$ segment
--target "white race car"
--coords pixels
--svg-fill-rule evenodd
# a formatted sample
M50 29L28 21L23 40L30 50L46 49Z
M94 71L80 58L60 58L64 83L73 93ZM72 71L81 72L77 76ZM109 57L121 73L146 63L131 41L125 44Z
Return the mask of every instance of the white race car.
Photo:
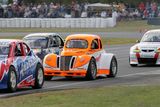
M131 47L130 50L129 62L132 67L134 66L138 66L138 64L158 64L156 65L160 64L160 29L156 29L158 30L151 30L145 33L140 42Z

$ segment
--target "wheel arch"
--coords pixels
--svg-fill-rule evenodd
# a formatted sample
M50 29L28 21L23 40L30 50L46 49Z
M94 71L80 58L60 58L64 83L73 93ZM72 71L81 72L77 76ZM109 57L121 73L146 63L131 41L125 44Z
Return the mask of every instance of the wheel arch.
M98 68L101 69L110 69L110 66L112 58L116 56L115 55L111 53L102 53L101 56L99 63L99 64Z

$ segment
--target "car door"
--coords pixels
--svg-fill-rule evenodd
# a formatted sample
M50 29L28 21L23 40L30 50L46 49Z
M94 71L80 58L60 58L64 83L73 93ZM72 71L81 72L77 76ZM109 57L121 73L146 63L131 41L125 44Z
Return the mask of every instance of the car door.
M37 63L37 59L36 58L30 49L27 44L23 43L22 46L23 44L23 48L25 56L24 65L25 63L25 68L24 69L26 73L24 74L26 74L25 77L32 76L32 79L34 74L35 74Z
M93 55L95 58L97 63L97 67L99 67L99 63L101 55L100 49L101 50L102 49L102 45L98 39L94 39L91 44L91 50L93 54Z
M15 59L14 63L16 66L18 72L19 82L23 79L25 75L24 68L25 55L23 49L22 43L17 43L15 47L14 52Z

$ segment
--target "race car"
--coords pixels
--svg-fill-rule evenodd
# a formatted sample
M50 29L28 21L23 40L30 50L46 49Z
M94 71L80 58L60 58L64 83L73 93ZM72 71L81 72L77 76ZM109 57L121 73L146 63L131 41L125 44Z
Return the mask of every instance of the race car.
M102 48L102 44L101 39L99 36L90 34L76 34L72 35L69 35L66 39L65 44L63 48L63 51L59 54L61 55L52 54L54 53L46 55L43 62L45 79L48 80L49 80L54 76L62 76L68 78L76 77L77 76L84 77L88 80L92 80L96 79L96 77L101 75L105 75L109 77L115 77L117 73L117 61L115 55L111 53L105 53L107 52L103 49Z
M61 50L64 45L63 39L61 38L59 34L53 33L34 33L30 34L24 37L23 40L29 45L32 50L33 48L34 53L43 61L44 56L48 54L48 53L52 53L59 54Z
M17 88L27 87L31 87L37 89L42 87L44 82L44 70L42 64L40 60L33 52L28 46L28 45L21 40L11 40L1 39L0 42L0 89L6 89L11 92L13 92L17 90Z
M151 30L146 32L143 36L140 42L131 47L130 50L129 62L132 67L138 66L140 64L160 64L160 55L159 57L160 53L160 29L156 29L158 30Z

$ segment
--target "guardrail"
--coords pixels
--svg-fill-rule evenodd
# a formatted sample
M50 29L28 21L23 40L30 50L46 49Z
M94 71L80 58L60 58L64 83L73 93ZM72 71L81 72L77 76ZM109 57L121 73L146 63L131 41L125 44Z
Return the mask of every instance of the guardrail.
M101 28L114 27L116 24L116 22L115 18L0 18L0 28Z

